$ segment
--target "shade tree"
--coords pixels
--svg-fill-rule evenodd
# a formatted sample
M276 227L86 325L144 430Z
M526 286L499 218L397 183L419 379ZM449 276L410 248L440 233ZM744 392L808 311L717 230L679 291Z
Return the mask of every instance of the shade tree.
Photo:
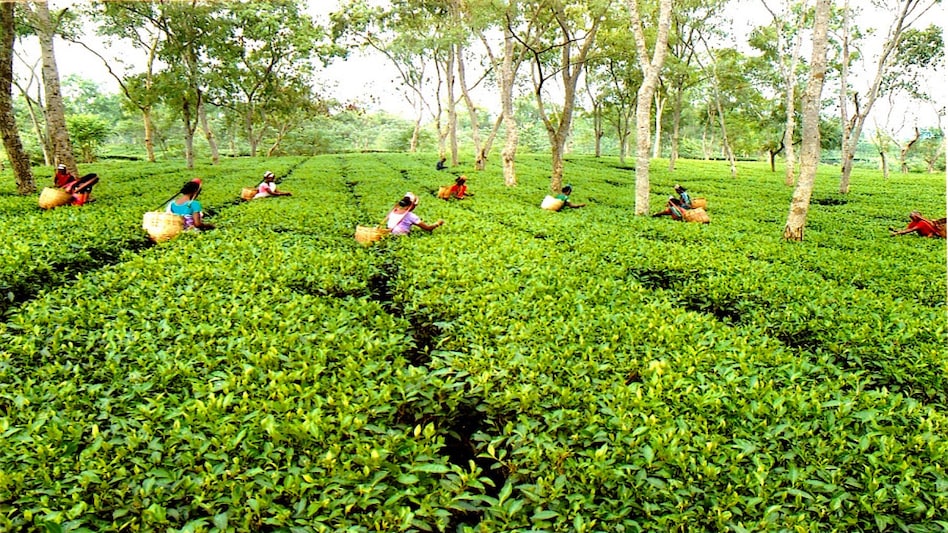
M13 107L12 95L13 81L13 61L15 37L15 15L14 4L9 2L0 3L0 135L2 139L5 153L11 164L18 194L24 195L34 193L35 185L28 155L23 148Z
M841 82L840 111L843 134L841 153L842 158L839 191L843 195L849 192L851 175L857 146L865 123L879 96L894 86L893 78L902 68L906 58L902 53L902 45L908 31L924 17L941 0L874 0L871 5L879 9L881 19L889 23L881 50L875 56L875 70L868 85L861 90L849 86L849 71L852 67L850 60L848 35L851 19L848 15L849 4L848 0L844 4L844 12L842 32L842 58L840 62L840 76ZM851 99L854 107L850 116L848 103Z

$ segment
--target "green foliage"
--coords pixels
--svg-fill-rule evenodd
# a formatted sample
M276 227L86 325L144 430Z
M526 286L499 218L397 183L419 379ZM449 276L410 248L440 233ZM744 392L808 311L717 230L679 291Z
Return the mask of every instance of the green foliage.
M549 157L518 157L519 187L508 190L496 165L478 173L464 167L474 197L447 203L433 196L453 175L433 169L434 155L368 154L232 160L187 171L179 164L90 164L102 178L94 204L39 212L34 199L0 193L0 283L8 296L0 328L0 529L63 531L869 531L941 531L948 527L948 374L944 240L888 237L887 226L902 224L910 208L943 217L944 176L892 176L856 169L850 196L836 195L836 168L820 168L804 242L784 243L780 237L792 191L762 163L740 163L736 181L724 164L679 160L675 174L653 164L653 206L661 203L676 182L709 201L710 225L684 224L664 218L634 217L634 173L614 158L568 157L564 173L587 208L552 214L536 207L548 188ZM150 246L140 230L142 212L155 209L194 174L204 179L203 201L218 229ZM356 224L374 224L407 189L422 197L417 212L424 220L446 219L445 227L362 247L351 238ZM239 203L239 188L253 185L270 168L294 196Z
M79 151L81 161L88 163L94 162L96 157L96 151L100 144L104 142L111 132L108 123L99 116L84 114L74 114L66 116L67 127L72 143Z

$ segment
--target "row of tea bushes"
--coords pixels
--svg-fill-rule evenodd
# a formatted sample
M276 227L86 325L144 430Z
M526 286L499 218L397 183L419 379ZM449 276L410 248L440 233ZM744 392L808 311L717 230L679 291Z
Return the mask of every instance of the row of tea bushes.
M145 211L162 209L165 202L187 181L194 177L202 177L205 186L200 200L213 212L232 204L243 184L252 186L263 172L261 163L242 160L225 160L221 166L206 166L191 170L168 164L139 165L106 163L82 168L82 173L93 172L99 174L101 180L92 193L96 201L81 208L64 207L46 211L38 208L35 197L29 199L4 196L0 202L0 234L14 236L0 243L0 314L10 306L29 298L46 288L61 286L85 272L119 261L124 251L137 251L149 245L141 228L142 215ZM286 171L300 162L296 159L288 159L277 164L274 171ZM40 189L48 183L39 169L36 178ZM12 194L12 179L6 184Z
M5 530L55 523L67 530L255 530L292 527L310 530L367 529L446 529L454 514L466 512L474 495L485 491L479 475L445 455L445 430L436 428L442 402L458 403L464 387L461 376L434 373L408 363L414 343L407 320L388 312L372 291L383 259L355 244L338 220L358 218L356 207L336 203L331 217L311 208L314 199L342 199L346 184L321 178L303 164L296 172L320 183L319 188L293 179L294 197L250 203L221 213L218 231L183 236L77 280L69 291L53 290L24 305L0 330L5 349L0 353L0 454L0 522Z
M501 463L508 474L504 493L482 515L479 530L687 529L699 523L703 529L824 530L827 526L861 528L898 525L936 532L946 510L944 416L945 357L932 341L945 341L944 326L925 322L929 312L898 306L889 313L922 340L913 344L925 357L907 360L928 404L879 387L878 380L892 384L895 378L873 374L878 368L849 368L820 350L800 352L766 331L789 319L775 311L802 299L822 313L838 312L844 303L799 292L800 285L827 289L820 276L800 277L787 264L759 274L734 268L747 259L702 252L716 243L717 229L678 225L679 238L643 241L628 237L629 225L620 227L587 210L551 215L538 210L521 213L514 233L504 229L504 215L479 217L481 224L452 232L450 249L434 238L407 241L399 257L402 305L444 326L432 364L471 374L483 434L473 440L480 453ZM718 298L730 279L734 319L701 310L701 306ZM891 335L859 336L864 354L892 342ZM842 316L839 331L857 335L864 330L858 321ZM474 209L506 213L506 208L477 204ZM766 299L788 291L784 302ZM773 304L771 316L758 316Z
M130 254L15 308L0 330L0 528L114 531L373 530L399 531L884 530L941 531L948 511L945 378L944 325L926 320L945 309L943 276L911 301L916 282L899 280L938 268L944 258L943 242L885 239L841 225L836 211L864 206L874 230L934 180L893 180L879 189L870 175L855 176L854 190L867 191L840 203L814 204L806 243L781 243L781 220L791 192L761 166L747 165L735 182L710 163L682 162L674 175L654 165L653 212L678 180L710 201L712 222L708 227L633 215L632 171L613 159L571 158L566 169L584 209L552 214L536 207L548 190L548 162L538 157L518 157L519 187L504 188L499 169L468 174L474 197L460 202L440 202L432 194L461 171L436 172L431 155L353 154L269 161L293 197L233 204L254 162L240 161L208 171L204 201L217 210L215 232L192 234ZM355 224L376 224L406 190L420 195L419 216L448 221L444 227L364 248L351 239ZM114 206L139 222L143 199L129 195ZM814 198L834 198L824 175Z

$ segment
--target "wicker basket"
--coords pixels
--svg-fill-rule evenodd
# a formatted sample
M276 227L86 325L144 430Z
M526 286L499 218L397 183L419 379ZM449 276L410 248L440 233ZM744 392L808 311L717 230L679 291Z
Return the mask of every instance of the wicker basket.
M184 222L183 217L171 213L163 212L145 212L143 219L143 228L148 234L150 238L156 242L161 242L169 240L179 234L184 229Z
M241 193L240 195L243 200L248 201L252 200L257 193L257 189L252 187L245 187L241 189Z
M563 206L565 202L562 200L549 195L547 195L541 203L541 208L547 210L555 211L559 211Z
M683 210L683 220L687 222L709 223L710 221L709 217L705 209L701 208L696 208L690 209Z
M372 243L380 240L391 233L390 229L379 226L367 226L357 225L354 237L356 241L364 245L368 245Z
M440 186L437 195L438 198L448 200L451 196L451 186Z
M707 207L707 202L706 198L700 197L693 199L691 203L693 209L699 208L706 209Z
M940 237L945 238L948 233L946 230L946 222L948 222L948 219L943 218L932 221L937 233Z
M50 187L45 187L41 192L38 201L39 208L49 209L70 204L73 198L71 194L60 188Z

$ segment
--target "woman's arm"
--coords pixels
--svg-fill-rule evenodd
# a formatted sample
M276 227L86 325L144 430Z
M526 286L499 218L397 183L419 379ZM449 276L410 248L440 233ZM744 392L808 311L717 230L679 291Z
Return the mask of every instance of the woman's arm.
M432 231L436 228L441 226L445 223L443 219L439 219L436 223L432 224L428 224L423 221L419 221L416 225L423 229L427 231Z

